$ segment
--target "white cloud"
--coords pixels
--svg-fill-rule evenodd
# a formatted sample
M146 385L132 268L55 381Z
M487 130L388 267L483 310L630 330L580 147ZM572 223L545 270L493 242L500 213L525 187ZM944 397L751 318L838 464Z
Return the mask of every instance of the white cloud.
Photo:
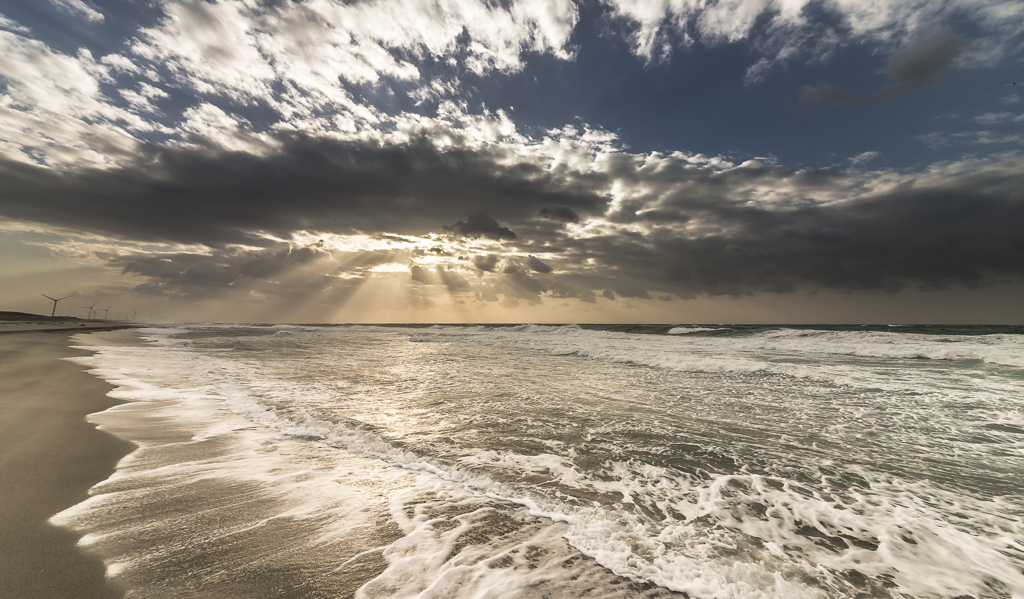
M516 160L535 160L546 169L596 170L623 154L615 134L583 125L552 131L538 139L520 135L510 115L500 110L471 115L465 105L449 100L461 92L460 73L521 70L526 52L542 52L563 59L573 58L568 42L579 16L571 0L511 0L502 4L480 0L377 0L348 4L330 0L255 2L248 0L163 0L163 17L152 27L139 31L128 50L94 59L86 50L73 57L54 51L40 41L0 29L0 49L8 59L0 65L0 74L9 84L0 97L0 153L50 165L111 165L134 156L139 133L161 131L172 136L170 143L202 143L261 154L274 145L272 133L290 131L339 139L399 143L425 134L444 147L501 148ZM752 37L755 22L769 13L769 40L756 41L766 53L747 71L748 84L762 80L777 63L794 59L812 39L822 56L842 42L833 31L810 35L803 11L809 0L723 0L709 5L701 0L608 0L619 16L636 22L635 51L652 56L670 30L684 44L691 33L707 41L733 41ZM846 15L854 34L882 39L896 31L912 31L953 9L929 7L909 0L875 0L871 9L853 1L833 0L825 5ZM365 89L385 96L392 79L413 84L414 102L438 101L436 117L390 113L359 101L352 90ZM165 114L154 104L175 88L201 96L197 104L173 115L177 103L164 102ZM426 56L454 68L451 76L426 79L414 64ZM959 7L972 2L986 16L996 6L984 0L951 0ZM117 84L121 102L105 96L103 85ZM168 128L152 121L155 116L180 121ZM1013 20L1020 11L1008 7L1002 17ZM867 162L866 154L850 159L854 167ZM949 140L936 138L923 140L933 146ZM260 114L251 123L237 115ZM16 24L4 20L0 24L11 30Z
M973 136L973 143L985 145L996 144L1019 144L1024 143L1024 135L1016 134L1000 134L985 130L967 134L962 134L966 137Z
M135 108L142 111L149 112L156 112L157 110L147 98L137 92L125 89L118 90L119 94Z
M166 91L143 82L140 85L139 93L143 96L150 99L159 98L165 98L169 96Z
M133 157L137 142L128 131L152 131L156 126L131 112L112 105L100 89L100 82L111 81L106 65L96 61L87 50L81 50L77 56L68 56L51 50L43 43L6 31L0 31L0 52L5 58L0 64L0 75L8 84L0 99L0 152L17 159L52 165L86 165L109 166L118 160Z
M987 113L974 117L972 120L980 124L991 124L1024 122L1024 114L1017 114L1006 112L1002 113Z
M117 71L127 73L139 73L139 67L132 62L129 58L119 54L109 54L101 58L99 61L113 68Z
M104 15L90 6L82 0L50 0L53 4L70 12L74 13L78 13L85 17L88 21L100 22L104 22Z
M185 111L181 129L200 137L204 143L211 143L222 148L234 151L246 152L255 155L263 155L270 151L275 145L269 136L251 131L251 124L245 119L236 115L229 114L220 108L208 103L204 103Z
M938 149L949 145L949 141L948 136L941 132L931 132L933 133L924 134L916 136L915 139L925 144L929 149Z
M8 18L1 14L0 15L0 28L8 30L15 33L24 34L30 33L29 29Z
M634 52L649 61L665 57L674 43L691 44L694 36L705 43L752 41L761 55L748 70L745 79L748 85L762 80L773 66L803 55L818 61L840 44L869 42L894 50L939 27L963 23L965 14L982 32L959 62L965 65L977 66L993 64L1019 42L1024 26L1024 3L1003 0L949 0L941 3L923 0L727 0L708 2L698 0L604 0L615 15L636 27L631 39ZM826 27L808 20L804 9L813 8L832 12L843 20L842 28ZM759 23L765 24L763 29L754 27Z
M874 151L868 151L848 159L851 164L851 168L856 169L880 156L880 152Z
M429 55L438 60L459 56L465 68L480 74L495 70L512 72L523 68L522 55L528 51L549 53L561 58L570 58L566 45L579 14L571 1L518 0L504 5L474 0L388 0L345 4L330 0L288 1L262 6L241 0L227 0L213 4L197 0L169 0L163 4L166 17L154 27L142 31L132 49L139 58L163 62L178 79L203 94L221 94L243 104L264 100L286 117L313 117L322 112L356 111L356 105L344 85L376 85L383 77L417 82L421 74L411 60ZM446 91L456 82L432 82L418 92L423 99ZM462 46L462 35L467 35L470 42Z

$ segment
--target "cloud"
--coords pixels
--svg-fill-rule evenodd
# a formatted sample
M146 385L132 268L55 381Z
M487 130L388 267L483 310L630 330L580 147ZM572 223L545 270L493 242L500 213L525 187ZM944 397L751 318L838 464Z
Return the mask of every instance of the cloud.
M977 123L982 124L996 124L1014 122L1012 123L1024 122L1024 114L1017 114L1006 112L1001 113L986 113L981 115L975 116L972 120Z
M547 273L551 273L553 269L542 261L534 256L530 255L528 258L528 264L531 270L535 272L547 274Z
M879 72L889 77L892 82L877 92L867 95L851 92L835 86L803 87L799 105L816 101L836 106L859 108L879 101L897 98L928 84L936 82L941 74L952 65L954 61L966 48L970 42L961 36L942 29L933 32L916 43L902 49L887 59L886 67Z
M1019 144L1024 143L1024 135L1018 134L1000 134L985 130L961 134L956 134L966 137L973 137L972 142L976 144L981 144L985 145L992 144Z
M107 65L96 61L88 50L82 48L74 57L53 51L45 44L14 32L0 30L0 53L6 58L0 62L0 77L5 84L0 103L0 155L27 162L54 165L67 164L105 166L134 158L139 144L133 134L156 131L160 127L132 112L114 105L103 91L103 85L113 82Z
M30 34L31 30L28 28L23 26L1 14L0 15L0 28L6 29L12 32L20 34Z
M498 282L498 291L506 296L525 300L535 304L543 302L541 294L549 290L549 285L543 280L533 276L519 268L506 268Z
M965 49L970 42L966 38L952 33L947 30L940 29L933 32L916 43L897 52L887 60L886 67L882 72L899 85L913 89L935 81L941 73L951 66L953 62Z
M949 140L948 136L941 132L931 132L933 133L924 134L916 136L915 139L922 142L931 149L938 149L949 145Z
M976 65L993 64L1007 53L1015 51L1024 21L1024 11L999 0L950 0L942 2L920 2L916 0L881 0L870 2L855 0L735 0L719 2L603 0L611 12L612 19L627 24L620 29L631 44L634 53L649 63L668 59L675 50L699 43L706 45L745 42L753 48L756 58L743 79L749 85L763 81L771 69L800 57L819 62L827 60L839 46L868 44L889 49L899 40L955 24L961 26L968 24L978 32L969 62ZM893 73L895 80L903 81L906 74Z
M873 160L879 156L881 152L871 151L867 151L848 159L851 164L851 168L857 168Z
M160 0L146 5L136 23L119 20L112 32L131 25L124 38L93 46L104 49L98 62L85 47L70 56L31 37L34 33L5 18L0 33L0 50L9 59L0 64L0 76L6 85L0 107L0 154L53 166L116 165L129 161L146 141L165 140L165 144L190 143L196 119L216 109L235 122L249 121L253 133L296 131L364 141L408 133L408 120L394 104L395 89L414 97L423 86L445 90L437 99L461 95L460 77L471 74L477 77L523 70L527 56L547 55L563 61L573 58L568 39L578 19L578 9L571 0L514 0L497 4L480 0L395 1L373 0L359 3L282 1L271 2L180 0ZM103 16L81 0L51 0L94 20ZM492 135L507 135L515 131L509 120L477 119L478 124L496 125ZM239 137L229 132L208 138L234 150ZM170 96L158 111L153 92L157 89ZM118 53L108 52L117 43Z
M800 169L753 160L738 164L694 154L632 154L603 142L601 152L576 137L547 137L543 141L503 142L472 149L432 144L421 137L407 143L341 141L296 134L273 134L258 153L196 143L168 148L147 147L135 166L60 170L0 159L0 217L138 242L163 242L207 247L208 252L117 255L107 265L148 281L148 292L193 297L251 289L263 295L288 294L289 276L295 276L295 288L311 290L350 289L374 273L406 271L423 293L467 293L483 302L542 302L550 296L592 301L604 290L625 298L732 296L822 289L896 291L910 287L933 289L1019 280L1024 268L1021 228L1024 224L1024 155L1014 153L933 165L918 172L856 169ZM580 219L570 227L542 215L543 208L568 206ZM315 260L302 262L303 248L315 247L317 238L327 239Z
M579 15L576 6L568 0L545 2L518 0L497 4L472 0L439 0L428 3L411 0L372 0L357 3L284 1L271 3L252 3L241 0L226 0L213 4L197 0L167 0L161 3L165 18L140 32L131 50L138 56L165 64L180 82L202 93L223 92L243 102L261 99L285 114L313 114L331 103L351 107L352 97L344 84L374 83L384 78L416 82L422 74L416 64L427 57L439 62L450 59L478 76L493 71L516 71L522 69L524 52L549 53L566 60L572 54L565 48Z
M596 294L593 290L580 287L562 280L556 280L552 282L551 293L551 297L558 299L567 299L574 298L584 303L596 304Z
M500 226L488 213L504 218L533 219L540 207L554 203L574 205L589 212L600 212L609 201L584 185L567 184L528 161L519 162L506 155L455 149L442 151L424 140L387 146L311 138L303 135L279 134L270 138L273 150L262 154L201 147L149 148L136 165L106 169L86 168L61 172L0 158L0 216L67 227L136 240L168 240L217 246L232 243L259 243L255 231L286 238L298 230L350 233L357 231L403 233L440 229L461 214L472 214L467 222L456 223L451 230L461 235L510 240L516 236L508 227Z
M117 254L99 253L109 266L121 269L123 273L136 275L146 278L147 282L135 290L148 295L154 295L196 299L216 297L224 293L235 291L246 293L251 289L282 296L290 296L300 293L300 288L306 290L326 288L339 281L307 267L317 261L329 259L330 255L321 245L295 246L251 250L235 247L220 249L205 254L189 253ZM288 285L282 287L278 284L280 279L288 280Z
M411 281L418 282L424 284L431 284L427 270L421 266L417 265L412 265L410 268Z
M514 240L518 237L515 233L506 227L501 227L495 220L485 213L481 212L477 212L469 215L467 221L460 220L450 227L444 227L456 234L469 237L486 237L498 240Z
M620 295L642 297L642 291L670 292L685 298L694 294L743 295L758 292L788 292L801 288L900 290L913 285L937 290L955 284L974 286L1004 279L1019 280L1024 269L1024 246L1017 236L1024 226L1024 156L1012 153L997 159L967 161L936 166L922 173L902 175L886 172L793 171L783 167L767 167L752 171L736 168L715 173L660 167L661 176L644 179L645 189L660 189L658 202L683 208L694 217L682 227L673 224L655 225L642 233L612 228L580 238L559 240L562 264L586 260L594 265L578 275L591 277L593 288L601 281ZM771 190L772 201L751 201L759 189Z
M499 258L496 254L488 254L486 255L482 255L474 256L472 260L474 265L478 270L486 272L493 272L497 265Z
M73 13L77 13L85 17L88 21L99 22L104 22L104 15L90 6L82 0L49 0L55 5L63 9Z
M569 207L565 206L548 206L540 209L538 214L543 218L564 222L578 223L580 219L579 215Z
M469 282L457 272L439 265L435 269L442 284L450 291L457 291L466 290L470 288Z

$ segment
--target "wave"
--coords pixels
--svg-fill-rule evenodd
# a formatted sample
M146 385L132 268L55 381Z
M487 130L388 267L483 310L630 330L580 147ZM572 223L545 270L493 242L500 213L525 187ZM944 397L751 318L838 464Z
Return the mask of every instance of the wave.
M667 335L651 335L589 329L574 325L531 325L504 327L434 325L428 329L365 326L356 330L406 334L418 341L469 338L498 343L508 341L532 343L539 347L546 346L557 355L573 355L675 369L710 372L751 372L769 370L800 376L808 371L779 363L789 358L810 359L832 356L851 356L885 359L977 362L1020 369L1024 367L1024 335L1012 334L966 335L941 335L879 331L839 331L783 328L749 331L727 336L701 336L694 333L725 331L724 328L676 327L669 330Z
M484 450L447 458L389 441L378 430L354 420L329 418L315 410L316 400L331 401L331 389L313 398L314 387L298 386L286 379L265 381L263 390L255 386L269 375L262 362L228 361L190 343L188 329L148 331L154 345L140 348L92 348L99 353L81 360L94 368L94 373L119 386L114 395L131 400L165 400L222 405L249 421L297 439L320 442L398 467L439 477L477 495L523 505L530 514L565 524L559 536L615 573L699 597L805 597L873 595L997 597L987 585L998 583L1007 594L1024 592L1024 575L1018 566L1024 557L1024 523L1000 517L975 518L976 514L1013 514L1016 508L1005 499L977 500L921 481L915 482L848 467L843 473L823 474L820 485L780 476L738 472L687 473L637 460L608 460L585 471L566 455ZM709 339L691 339L533 325L507 328L434 327L429 329L349 328L361 342L367 334L442 342L472 341L612 361L624 361L686 371L741 373L785 368L782 363L737 356L736 345ZM744 339L744 351L763 356L766 347L811 354L807 347L826 346L851 337L850 333L773 330ZM304 333L308 345L339 342L336 331L321 329ZM867 332L857 338L877 346L893 338ZM285 340L266 337L230 340L272 346ZM429 519L406 522L416 534L429 532ZM837 483L839 476L858 476L856 487ZM409 541L410 560L423 548ZM394 575L403 561L396 554Z
M721 328L714 328L691 326L685 327L675 327L669 330L666 334L673 335L679 335L704 332L715 332L725 330Z
M398 446L357 421L326 419L294 394L310 392L282 381L271 382L283 397L274 405L262 400L249 384L264 375L258 363L247 371L173 337L182 329L151 331L153 346L140 348L90 348L99 353L77 361L90 365L95 373L119 387L111 395L133 401L179 401L183 406L222 405L252 422L299 440L316 441L408 470L428 473L460 486L449 492L447 507L471 500L460 490L525 506L530 514L564 524L558 535L614 573L699 597L838 597L858 595L959 596L996 597L992 591L1024 593L1024 574L1014 564L1024 559L1023 523L973 515L1014 513L1014 506L1000 499L982 501L920 483L848 469L865 483L852 490L830 483L828 474L819 488L787 478L746 473L688 474L636 460L607 461L585 472L565 456L543 453L533 455L507 450L478 450L451 460ZM436 328L402 335L466 336L522 342L533 337L586 340L588 346L544 343L535 346L550 351L573 347L579 356L618 361L639 351L636 338L623 334L531 325L513 330ZM381 586L408 579L408 570L424 552L443 554L426 535L446 529L433 530L431 518L406 518L406 540L397 542ZM680 356L648 354L647 361L678 368ZM399 519L415 501L397 496L393 512ZM720 365L696 364L684 368L721 368L723 364L757 365L750 360L720 360ZM187 408L175 415L180 419L201 418L204 410ZM594 343L595 339L629 340L625 347ZM777 332L774 339L791 339L793 333ZM676 337L657 341L671 348Z

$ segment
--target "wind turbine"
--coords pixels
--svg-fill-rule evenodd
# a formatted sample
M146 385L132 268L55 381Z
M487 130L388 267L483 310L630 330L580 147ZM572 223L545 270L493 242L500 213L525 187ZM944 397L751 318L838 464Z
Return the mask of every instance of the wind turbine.
M135 321L137 313L137 312L133 307L132 312L132 320Z
M96 302L90 306L85 307L81 307L81 309L88 309L89 311L89 315L87 319L91 320L94 309L94 307L98 302L97 300Z
M108 318L108 313L112 307L112 304L111 306L104 310L102 310L104 313L104 320L107 320Z
M60 298L53 298L44 294L40 294L47 298L53 301L54 303L53 309L51 314L51 318L55 316L56 303L64 299L70 298L72 296L67 296Z

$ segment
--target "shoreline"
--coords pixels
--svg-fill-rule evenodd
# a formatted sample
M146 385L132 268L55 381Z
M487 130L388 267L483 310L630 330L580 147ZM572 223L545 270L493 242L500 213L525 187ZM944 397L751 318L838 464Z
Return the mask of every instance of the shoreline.
M408 468L347 448L344 441L306 434L279 421L265 421L241 405L230 406L229 388L209 388L220 367L204 360L203 366L158 343L141 351L130 344L110 343L126 333L83 336L79 344L104 346L88 362L92 373L116 384L113 396L127 401L88 418L102 430L135 443L138 448L118 463L116 474L91 488L89 499L54 516L50 522L85 535L83 549L104 558L110 578L130 595L209 598L350 599L359 596L410 596L441 597L478 596L502 588L511 596L571 597L584 595L614 599L686 598L655 583L619 575L575 547L566 539L567 524L531 513L529 506L480 493L419 468Z
M136 445L100 430L85 417L124 402L106 396L114 386L87 373L84 367L62 358L88 355L92 352L71 348L73 332L102 330L98 327L75 326L60 330L53 328L30 330L0 330L8 334L0 335L0 460L0 580L0 596L27 599L109 599L123 597L123 592L108 584L103 561L77 547L81 535L49 523L50 517L88 498L90 487L108 478L115 471L117 462L132 451Z
M172 386L148 393L139 398L136 375L130 368L115 375L113 396L124 399L105 410L89 414L88 421L104 432L132 443L132 450L117 463L114 473L92 487L87 498L50 517L49 523L84 536L79 548L103 559L111 583L125 593L174 597L273 597L277 599L352 599L359 588L388 569L382 553L403 534L389 514L389 503L396 493L415 484L417 473L390 472L391 466L320 443L312 446L223 409L221 402ZM79 345L103 345L100 355L137 345L123 340L124 332L72 338ZM102 367L87 375L111 378Z

